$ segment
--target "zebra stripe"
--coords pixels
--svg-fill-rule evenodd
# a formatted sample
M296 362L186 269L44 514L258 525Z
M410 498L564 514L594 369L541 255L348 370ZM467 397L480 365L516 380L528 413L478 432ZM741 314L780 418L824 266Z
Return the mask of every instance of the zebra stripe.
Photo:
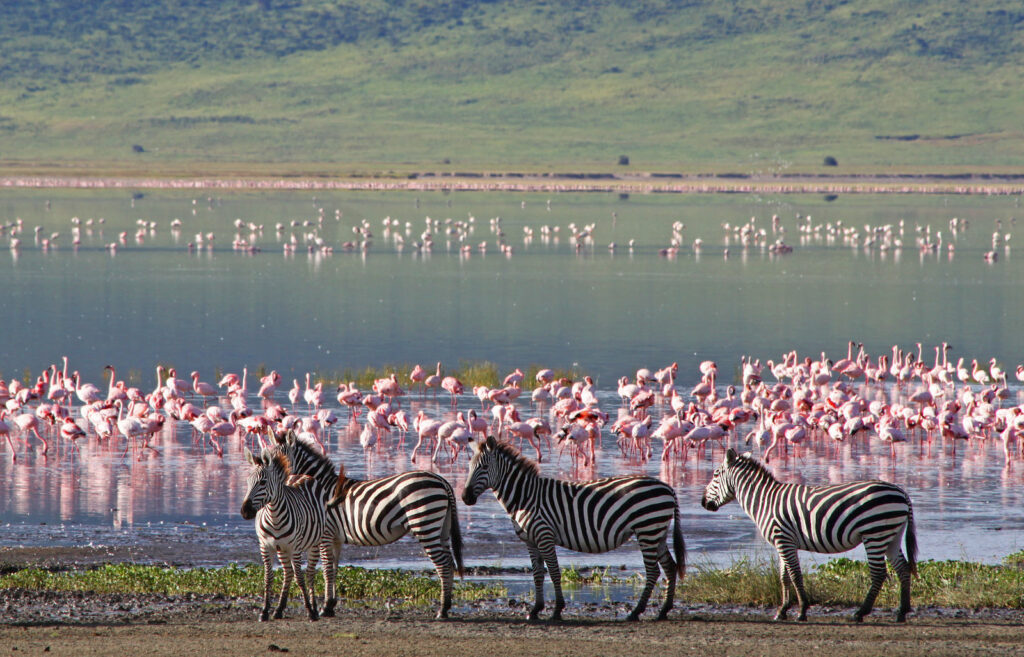
M264 605L260 615L261 622L269 620L272 590L272 555L276 553L284 573L284 581L274 618L281 618L287 603L288 593L293 578L298 582L310 620L317 620L318 614L312 594L317 558L315 549L321 544L325 525L325 514L322 501L304 478L291 479L290 460L281 450L272 447L256 457L246 448L246 459L254 467L247 480L247 491L240 510L243 519L254 519L264 570ZM307 552L309 565L304 580L301 559Z
M543 588L545 565L555 591L555 604L552 620L560 620L564 605L555 545L582 552L601 553L619 547L632 536L636 537L643 556L646 574L646 586L628 619L637 620L646 607L659 575L659 564L668 581L665 600L658 617L663 620L673 606L676 578L685 574L685 545L680 527L675 493L670 486L652 477L640 476L611 477L584 483L569 482L541 476L537 463L524 456L514 447L490 437L483 443L471 443L474 451L462 500L471 506L485 490L491 489L510 516L517 534L526 544L531 558L536 592L535 603L529 614L529 620L536 620L544 605ZM669 526L675 520L673 535L674 559L667 546Z
M805 620L810 601L804 589L797 550L825 553L845 552L863 543L866 551L872 582L866 599L853 618L859 622L870 612L887 574L885 562L887 558L899 576L901 587L901 601L896 620L903 622L910 607L910 575L916 571L916 536L911 502L906 492L897 485L882 481L866 481L824 486L809 486L779 482L767 468L748 454L741 456L729 448L724 462L714 473L704 492L701 505L712 512L735 499L755 523L763 537L778 550L782 588L782 602L775 619L785 619L790 605L788 585L792 581L801 610L799 620ZM900 540L905 534L907 557L901 549Z
M418 540L434 566L442 584L442 599L437 618L446 618L451 607L454 573L463 574L461 530L458 521L455 496L450 484L438 474L421 471L412 471L366 481L345 477L343 466L335 473L333 464L311 443L300 438L293 432L273 436L291 460L294 473L310 475L313 479L311 486L322 503L326 505L327 520L321 548L326 589L325 615L332 615L336 603L335 584L335 571L342 543L366 546L380 546L394 542L410 533Z

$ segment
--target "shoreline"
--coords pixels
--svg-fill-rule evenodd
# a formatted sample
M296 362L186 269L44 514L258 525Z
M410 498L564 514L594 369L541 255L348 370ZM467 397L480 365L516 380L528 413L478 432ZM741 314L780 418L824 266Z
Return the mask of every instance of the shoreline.
M805 174L756 175L740 174L665 174L557 173L545 174L446 172L409 173L405 178L304 176L286 177L254 176L138 176L20 175L0 176L0 189L144 189L302 191L402 191L559 193L680 194L741 194L760 193L783 194L910 194L1011 195L1024 194L1024 174L965 173L961 174L856 174L849 175Z

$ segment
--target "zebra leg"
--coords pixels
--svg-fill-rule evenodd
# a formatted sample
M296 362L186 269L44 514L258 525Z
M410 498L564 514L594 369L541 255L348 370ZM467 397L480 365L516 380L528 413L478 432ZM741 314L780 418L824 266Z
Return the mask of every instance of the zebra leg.
M544 608L544 592L543 588L545 575L545 567L539 551L534 545L528 543L527 545L530 556L535 586L535 603L528 615L528 621L533 622L537 621L539 614Z
M308 551L306 574L305 584L300 580L300 589L303 591L304 601L310 620L318 620L319 616L316 599L315 584L316 572L319 555L319 550L315 548ZM301 564L297 559L296 564L301 574Z
M669 551L666 538L659 546L660 554L659 559L662 570L667 580L665 600L656 620L665 620L669 612L673 607L676 586L677 564Z
M871 612L876 598L882 587L887 576L886 564L881 546L874 544L870 546L865 545L871 579L871 585L863 603L853 617L854 622L862 622L863 618ZM909 585L906 590L908 594L908 607L909 605ZM909 569L907 572L909 581Z
M267 622L270 618L270 613L272 590L273 575L272 566L272 557L268 549L261 548L261 556L264 567L264 605L259 617L260 622Z
M642 547L642 553L646 575L645 586L635 607L626 619L629 621L638 621L640 616L645 610L659 575L659 564L658 559L657 546L646 545ZM666 615L668 610L663 610Z
M782 603L775 618L777 620L785 620L791 604L787 585L792 582L800 608L799 621L805 621L807 617L807 611L810 605L809 597L804 589L797 548L791 545L782 545L777 547L780 557L780 571L782 583Z
M454 560L449 550L436 538L430 546L424 546L427 555L434 565L442 586L442 595L441 606L436 615L435 619L448 619L448 613L452 606L452 599L454 575Z
M540 549L547 567L548 573L553 585L555 596L555 603L553 612L551 618L552 621L562 621L561 615L565 605L564 599L561 586L561 573L554 544L550 543ZM543 576L541 579L541 592L543 584Z
M900 582L900 606L897 612L896 618L897 622L905 622L907 613L911 610L910 597L911 599L911 571L908 562L896 542L894 551L891 546L888 557L899 578Z
M278 551L278 558L282 565L283 577L283 584L278 605L273 616L274 620L283 618L284 610L287 604L288 595L294 574L293 555L285 555Z
M335 607L337 603L336 590L336 571L338 558L340 550L340 546L329 541L325 541L320 547L320 554L324 569L325 599L324 605L320 613L321 616L328 617L333 617L335 614Z

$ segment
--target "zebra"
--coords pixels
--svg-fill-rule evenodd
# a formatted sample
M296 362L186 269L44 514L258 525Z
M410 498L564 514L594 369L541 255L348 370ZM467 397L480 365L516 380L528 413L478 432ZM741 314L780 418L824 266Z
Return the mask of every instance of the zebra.
M645 609L659 575L659 563L667 579L666 595L657 620L665 619L673 606L677 574L680 579L685 575L685 545L681 530L676 495L668 484L648 476L620 476L579 483L540 476L539 465L510 444L498 442L492 435L482 443L472 441L472 455L462 501L471 506L489 487L510 516L517 534L526 544L531 559L535 586L535 602L527 618L534 622L545 605L543 591L545 564L555 591L555 605L551 620L558 621L565 605L561 587L561 574L555 549L556 545L582 552L601 553L618 547L635 534L642 553L646 572L646 585L628 620L637 621ZM668 548L669 525L675 520L673 535L674 559Z
M887 575L886 557L900 579L900 605L895 619L903 623L910 608L910 578L916 571L917 542L911 502L907 492L898 485L882 481L862 481L836 485L816 486L782 483L761 463L749 454L739 455L729 448L722 465L717 468L705 489L701 503L706 510L713 511L735 499L757 526L761 534L778 551L782 598L775 620L785 620L791 604L788 587L793 584L800 607L799 621L805 620L810 602L803 585L798 554L800 549L821 553L836 553L850 550L863 543L866 550L872 585L863 603L852 619L858 623L870 612ZM901 550L900 539L905 534L907 557Z
M242 517L248 520L254 519L264 570L264 604L259 617L260 621L269 621L272 590L272 555L276 553L284 573L284 580L278 605L274 614L275 619L282 619L293 577L297 581L311 622L318 619L318 613L311 593L317 561L317 549L321 543L325 525L325 513L322 501L311 486L309 478L293 475L289 459L279 448L271 447L256 456L246 448L245 455L247 462L254 467L247 480L247 491L240 510ZM307 579L303 579L301 560L304 553L309 553Z
M342 543L365 546L379 546L394 542L409 533L418 539L435 568L442 585L442 601L436 618L447 618L451 608L454 573L464 574L462 552L463 546L454 493L450 484L440 475L423 471L412 471L364 481L346 476L344 466L340 464L336 475L332 462L312 443L290 431L273 435L273 439L291 459L293 471L312 477L311 487L325 506L327 519L320 554L324 562L325 600L323 615L332 616L336 605L335 574Z

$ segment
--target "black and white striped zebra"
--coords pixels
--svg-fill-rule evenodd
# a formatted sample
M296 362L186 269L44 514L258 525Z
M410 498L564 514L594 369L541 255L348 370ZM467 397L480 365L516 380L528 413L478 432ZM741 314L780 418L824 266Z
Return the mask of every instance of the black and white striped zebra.
M669 485L655 478L643 476L623 476L578 483L541 476L537 463L524 456L514 447L489 437L482 443L472 442L473 452L462 501L471 506L485 490L491 489L510 516L517 535L526 543L531 559L537 596L528 618L535 621L544 606L543 585L546 566L555 591L555 606L551 620L560 620L564 604L556 546L589 553L602 553L616 548L635 535L642 553L646 572L646 585L628 619L636 621L645 609L659 575L659 563L667 579L665 600L658 617L664 620L673 605L677 573L680 578L685 575L685 544L680 527L676 495ZM673 542L674 558L668 547L669 526L674 521Z
M866 551L872 583L866 598L854 617L858 623L870 612L887 575L886 557L900 579L900 605L896 617L901 623L910 609L910 577L916 570L916 535L910 498L900 486L882 481L863 481L836 485L816 486L782 483L762 464L748 454L740 455L729 448L723 464L716 469L703 494L702 506L712 512L735 499L757 526L763 537L778 550L782 595L782 601L775 618L783 621L791 604L788 587L791 582L795 588L800 609L799 620L805 620L810 601L804 588L797 550L825 553L845 552L863 543ZM901 551L900 542L905 534L907 556Z
M269 621L272 590L272 555L276 554L282 565L284 581L274 618L281 618L287 603L288 593L293 577L299 585L310 620L317 620L318 614L312 593L319 548L323 538L326 517L322 499L317 495L308 478L292 475L288 458L279 448L271 447L256 456L246 448L246 459L254 467L247 480L247 492L241 507L241 516L248 520L254 519L264 570L264 605L260 615L260 621ZM308 571L304 580L301 563L303 554L308 554Z
M339 466L339 474L335 473L333 465L314 444L299 438L293 431L273 436L291 460L293 472L312 476L312 487L326 506L327 519L321 556L323 560L326 589L325 615L332 615L336 603L335 584L335 569L342 543L365 546L379 546L391 543L410 533L418 540L435 567L442 585L442 599L437 618L446 618L451 607L454 573L463 574L462 541L458 520L455 496L450 484L434 472L412 471L370 480L359 480L345 476L344 466Z

